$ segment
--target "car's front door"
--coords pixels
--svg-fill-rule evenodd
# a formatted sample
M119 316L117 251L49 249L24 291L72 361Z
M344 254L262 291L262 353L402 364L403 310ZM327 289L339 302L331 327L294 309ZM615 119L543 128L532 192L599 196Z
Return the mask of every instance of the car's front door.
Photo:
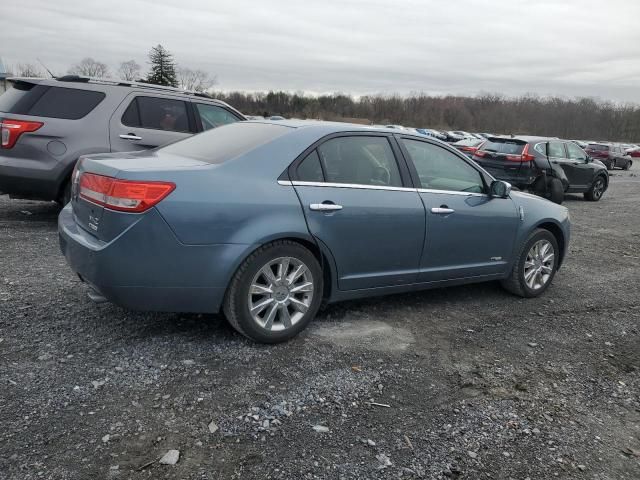
M439 145L409 137L402 137L399 141L413 171L426 211L427 224L424 250L420 264L419 281L425 282L487 276L504 273L514 253L514 243L520 218L513 201L509 198L491 198L486 192L487 186L482 173L470 162Z
M589 188L593 181L594 173L593 166L589 164L586 153L578 146L571 142L566 142L567 159L562 166L569 181L569 191L584 191Z
M311 234L331 252L336 264L339 290L349 290L408 284L416 281L425 232L425 216L423 204L415 188L411 187L406 164L399 163L391 136L370 134L364 135L348 134L327 139L305 155L304 159L292 165L289 174L300 200Z
M190 103L177 96L161 95L154 95L143 93L131 93L120 105L110 119L110 136L111 152L118 152L142 150L162 146L189 137L196 132L195 122L191 109Z

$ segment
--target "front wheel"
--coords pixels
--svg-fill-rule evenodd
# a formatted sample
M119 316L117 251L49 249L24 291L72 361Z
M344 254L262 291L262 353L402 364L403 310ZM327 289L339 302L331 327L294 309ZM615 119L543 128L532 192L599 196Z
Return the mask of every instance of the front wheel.
M549 287L556 273L560 253L555 235L544 229L536 229L526 240L508 278L501 282L502 286L511 293L523 297L530 298L539 296Z
M584 197L589 201L599 201L602 197L603 194L606 188L606 184L604 179L602 176L598 176L594 181L592 185L588 191L584 193Z
M290 241L277 241L259 248L245 260L234 276L226 295L224 305L224 313L231 325L240 333L257 342L264 343L277 343L289 340L302 331L315 316L322 302L323 288L323 276L319 262L313 254L300 244Z

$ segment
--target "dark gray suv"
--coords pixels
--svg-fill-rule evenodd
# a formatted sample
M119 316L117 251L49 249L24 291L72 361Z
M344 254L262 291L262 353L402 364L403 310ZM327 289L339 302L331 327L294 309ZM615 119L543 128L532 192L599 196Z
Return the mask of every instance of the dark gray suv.
M77 159L82 155L97 153L134 151L155 148L215 127L246 119L241 113L225 103L211 98L203 94L143 83L114 81L75 76L67 76L54 79L9 78L12 87L0 96L0 192L15 198L54 200L66 204L70 194L70 178Z

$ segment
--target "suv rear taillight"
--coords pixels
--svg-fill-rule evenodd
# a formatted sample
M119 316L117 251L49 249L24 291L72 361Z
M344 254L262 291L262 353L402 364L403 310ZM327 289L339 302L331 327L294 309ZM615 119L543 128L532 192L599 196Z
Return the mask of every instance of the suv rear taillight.
M88 201L112 210L136 213L144 212L158 203L172 192L177 187L174 183L166 182L123 180L111 177L89 173L83 173L80 178L79 196Z
M532 161L536 158L535 157L534 155L528 153L529 148L529 144L526 144L521 155L516 155L510 154L506 155L506 160L510 161L521 162L525 162Z
M34 132L43 126L42 122L27 121L10 119L0 119L0 135L1 141L0 146L4 149L11 149L16 143L19 137L24 133Z

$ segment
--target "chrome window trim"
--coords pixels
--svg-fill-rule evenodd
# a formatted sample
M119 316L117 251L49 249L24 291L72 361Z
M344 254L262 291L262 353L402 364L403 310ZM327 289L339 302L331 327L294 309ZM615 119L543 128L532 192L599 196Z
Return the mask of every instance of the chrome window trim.
M445 194L465 196L475 196L484 197L489 195L484 193L470 192L454 191L444 190L430 189L418 188L417 191L419 193L424 193Z
M316 182L296 181L298 180L290 182L294 186L303 186L322 187L345 188L355 189L378 190L394 191L415 192L416 188L401 187L383 186L359 184L338 183L324 182Z
M489 195L483 193L455 191L419 188L397 187L380 186L359 184L348 184L324 182L289 181L287 180L278 180L278 184L284 186L300 186L325 187L359 189L372 190L398 191L423 193L446 194L450 194L464 196L476 196L485 197Z

